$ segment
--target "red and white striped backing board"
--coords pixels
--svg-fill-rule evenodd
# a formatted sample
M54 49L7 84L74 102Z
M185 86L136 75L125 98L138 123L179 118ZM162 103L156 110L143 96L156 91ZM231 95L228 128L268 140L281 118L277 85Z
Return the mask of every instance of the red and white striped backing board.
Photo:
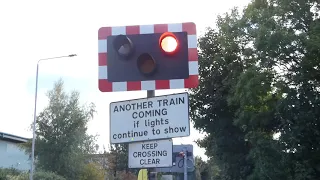
M98 32L98 43L99 75L99 90L102 92L133 91L144 90L154 90L173 89L194 88L198 86L198 57L197 46L196 25L191 22L186 23L164 24L143 25L127 26L101 27ZM165 32L187 32L188 36L188 49L189 71L189 78L185 79L158 80L142 81L138 81L112 82L108 81L107 72L107 37L112 35L127 34L142 34L161 33ZM125 73L124 71L119 73Z

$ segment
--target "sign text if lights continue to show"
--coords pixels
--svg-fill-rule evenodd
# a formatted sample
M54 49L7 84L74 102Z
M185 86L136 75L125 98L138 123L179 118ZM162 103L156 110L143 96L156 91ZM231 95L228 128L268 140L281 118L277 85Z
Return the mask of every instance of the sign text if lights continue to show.
M129 168L140 168L161 167L171 167L172 165L172 140L170 139L165 139L167 140L150 141L146 142L130 143L129 146L129 163L128 161Z
M119 143L132 142L179 137L190 136L190 124L188 110L188 93L179 93L181 94L176 94L133 100L110 103L110 139L111 143Z

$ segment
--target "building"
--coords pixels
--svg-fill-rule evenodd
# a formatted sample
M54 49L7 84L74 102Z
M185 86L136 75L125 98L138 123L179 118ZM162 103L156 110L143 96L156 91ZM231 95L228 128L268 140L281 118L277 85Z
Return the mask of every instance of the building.
M21 149L18 145L18 144L27 142L28 140L29 139L25 138L5 133L1 132L0 133L0 168L13 168L25 171L29 171L31 164L31 160L29 155L25 153L25 151Z

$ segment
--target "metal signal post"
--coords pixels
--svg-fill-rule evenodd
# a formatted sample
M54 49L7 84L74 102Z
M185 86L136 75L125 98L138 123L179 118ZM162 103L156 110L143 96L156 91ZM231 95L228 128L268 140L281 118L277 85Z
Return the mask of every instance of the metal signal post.
M184 148L183 153L184 151L184 180L188 180L188 170L187 167L188 169L187 164L187 159L188 161L187 152L187 148Z
M129 26L121 26L101 27L98 31L98 87L101 92L140 91L147 91L147 98L110 103L110 140L111 144L125 143L130 143L129 154L134 150L138 150L139 153L146 152L149 148L143 148L146 143L155 150L159 150L169 144L173 148L171 138L180 137L185 137L190 135L189 102L187 93L175 94L155 97L155 90L196 88L199 83L198 57L197 44L196 25L190 21L183 23L161 24L156 24ZM132 121L132 115L126 111L117 112L113 111L119 104L129 104L133 102L159 104L156 102L168 102L176 98L182 101L166 108L167 114L160 114L156 117L169 123L162 124L155 128L150 126L138 126L144 122L142 117L136 118ZM148 168L149 178L155 178L158 171L157 168L172 168L172 153L169 159L169 155L158 155L149 163L143 164L131 163L137 162L137 158L132 155L128 158L128 164L129 168ZM124 131L129 132L138 131L144 132L149 135L134 136L136 138L122 137ZM185 153L185 157L181 157L185 165L184 170L185 179L187 176L187 151L183 150ZM148 106L149 111L159 109L160 105ZM160 143L164 139L171 139L168 142L164 141ZM132 126L131 124L126 122L133 122Z
M150 98L155 97L155 91L153 90L148 90L147 93L147 98ZM147 179L150 180L154 180L150 178L150 175L151 177L153 170L154 172L154 168L150 168L149 167L148 172L149 177L147 177L151 179Z

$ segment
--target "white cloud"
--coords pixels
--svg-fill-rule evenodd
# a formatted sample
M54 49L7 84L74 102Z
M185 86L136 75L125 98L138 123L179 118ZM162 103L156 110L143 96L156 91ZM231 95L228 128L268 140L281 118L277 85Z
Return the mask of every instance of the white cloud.
M103 26L168 23L175 22L192 21L196 23L198 28L198 33L203 31L204 27L213 25L217 14L223 13L234 6L247 4L250 0L225 0L171 1L167 0L150 2L146 0L126 1L108 1L98 0L94 1L64 0L49 1L33 0L28 1L20 0L0 1L0 21L1 25L0 38L0 74L2 86L0 95L2 108L0 132L1 131L23 136L31 137L31 132L27 131L33 119L34 88L36 64L38 59L77 53L78 57L52 60L40 63L39 80L38 113L44 107L46 100L44 93L47 89L52 87L52 83L60 77L68 78L66 85L69 89L77 88L82 94L82 98L87 101L92 101L96 103L98 112L97 117L90 123L89 132L100 134L99 143L108 145L108 107L110 102L145 97L146 92L100 93L97 87L97 51L97 37L98 29ZM174 139L174 143L191 143L195 139L201 136L197 131L192 130L190 137ZM202 150L196 149L194 154L203 154ZM158 94L167 93L171 91L162 91Z

